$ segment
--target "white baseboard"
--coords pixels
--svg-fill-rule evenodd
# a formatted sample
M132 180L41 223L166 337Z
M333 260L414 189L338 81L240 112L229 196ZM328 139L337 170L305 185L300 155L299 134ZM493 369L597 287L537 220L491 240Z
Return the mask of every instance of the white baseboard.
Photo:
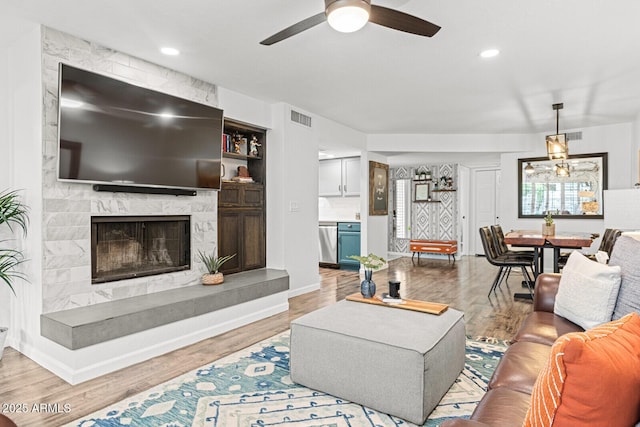
M288 294L290 299L291 298L297 296L314 291L320 289L320 284L319 282L301 288L291 289L290 289Z
M42 337L42 348L37 348L29 343L22 343L19 350L34 361L69 383L74 385L135 364L248 324L288 310L288 292L276 294L188 319L162 326L77 350L70 350Z

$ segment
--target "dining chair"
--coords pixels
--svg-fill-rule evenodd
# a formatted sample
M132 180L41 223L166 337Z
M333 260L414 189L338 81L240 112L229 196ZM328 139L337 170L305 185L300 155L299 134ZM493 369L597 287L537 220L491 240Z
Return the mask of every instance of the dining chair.
M535 257L534 251L530 250L513 250L509 248L505 241L504 233L501 226L496 224L497 225L491 225L490 228L493 240L499 255L503 255L513 257L517 257L530 259L533 264ZM506 268L505 281L509 279L512 269L511 267Z
M505 278L509 270L514 267L520 267L531 297L533 297L533 293L531 285L531 278L526 267L533 268L533 259L526 256L500 255L492 235L491 228L487 226L479 228L479 231L485 255L490 264L498 266L499 270L487 295L490 297L492 291L495 293L497 289Z
M614 246L617 239L622 233L622 231L618 229L609 228L604 231L602 239L598 248L598 252L606 252L610 256ZM563 268L566 264L571 252L564 252L566 253L561 253L558 259L558 267ZM596 262L596 258L595 254L585 254L586 257Z
M499 254L502 255L507 255L523 257L530 257L533 262L534 256L534 251L530 250L516 250L510 249L508 245L505 242L505 238L504 233L501 226L496 224L490 226L492 237L493 239Z

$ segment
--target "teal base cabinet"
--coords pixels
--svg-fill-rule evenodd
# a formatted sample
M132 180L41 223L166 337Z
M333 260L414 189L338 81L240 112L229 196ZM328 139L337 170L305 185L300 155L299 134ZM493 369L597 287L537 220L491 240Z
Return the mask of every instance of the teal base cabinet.
M361 267L358 261L347 257L354 255L360 255L360 223L346 222L348 223L338 223L338 261L341 269L357 270Z

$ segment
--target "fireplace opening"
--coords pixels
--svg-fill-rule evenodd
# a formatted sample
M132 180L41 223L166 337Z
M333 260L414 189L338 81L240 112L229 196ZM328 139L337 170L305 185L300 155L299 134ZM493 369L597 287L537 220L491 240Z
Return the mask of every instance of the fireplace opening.
M190 269L190 216L140 216L110 217L91 217L92 284L100 283L185 270Z

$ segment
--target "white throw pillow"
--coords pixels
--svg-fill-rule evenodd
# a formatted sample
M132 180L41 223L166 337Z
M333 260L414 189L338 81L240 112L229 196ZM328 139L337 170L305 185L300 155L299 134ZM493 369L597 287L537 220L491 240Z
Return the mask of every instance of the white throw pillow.
M621 270L619 266L609 266L590 260L577 251L573 251L563 269L555 302L554 313L567 319L580 326L586 330L611 320L620 287L621 277Z

